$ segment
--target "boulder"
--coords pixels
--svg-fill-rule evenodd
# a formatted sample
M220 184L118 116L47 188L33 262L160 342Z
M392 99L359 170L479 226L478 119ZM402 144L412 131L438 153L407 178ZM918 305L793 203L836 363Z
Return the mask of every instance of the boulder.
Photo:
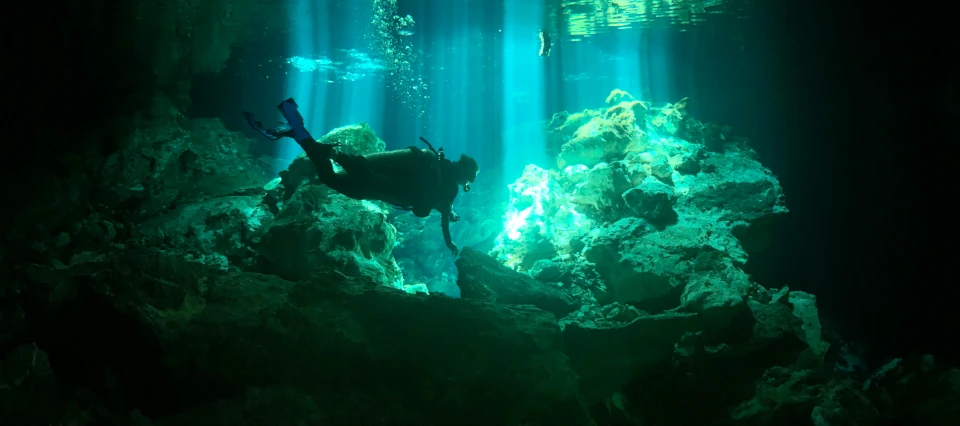
M385 142L378 138L372 128L366 123L360 123L358 124L345 126L333 129L321 137L317 142L329 144L340 144L338 150L343 153L353 155L364 155L383 151L387 148Z
M563 316L579 308L571 298L555 288L537 281L528 275L516 272L501 264L491 257L471 249L464 249L456 263L459 273L457 282L463 298L481 300L504 305L532 305L559 316Z
M723 154L710 154L704 161L705 165L715 171L711 173L701 173L692 179L687 194L678 201L683 207L699 211L690 214L712 215L721 221L729 223L741 222L750 223L769 216L780 215L789 212L785 206L783 190L775 176L755 158L755 154L747 148L737 150L731 149Z
M571 202L591 212L593 216L598 218L615 216L619 211L623 201L618 196L624 185L624 178L615 167L612 167L606 163L600 163L587 171L581 180L577 182L570 197Z
M381 207L371 202L354 200L333 191L322 185L308 184L299 186L294 195L284 203L276 217L256 232L252 238L252 245L263 261L263 270L289 280L311 279L317 272L334 266L345 274L356 277L364 277L388 287L401 288L403 283L401 273L392 254L397 238L396 229L387 220L387 214Z
M632 303L642 308L657 311L675 308L683 304L695 312L700 312L704 304L692 302L698 298L690 296L682 299L688 284L697 280L708 280L711 294L726 293L725 287L736 286L734 292L742 298L747 292L745 277L730 279L743 273L733 265L735 260L744 258L743 254L736 251L735 240L723 233L710 231L691 224L682 223L658 232L643 220L636 218L627 218L597 230L591 235L584 253L587 260L596 264L596 268L605 279L611 295L611 301Z
M624 192L622 197L627 206L638 216L652 222L660 222L677 218L677 213L673 208L678 198L673 188L649 176L639 185Z

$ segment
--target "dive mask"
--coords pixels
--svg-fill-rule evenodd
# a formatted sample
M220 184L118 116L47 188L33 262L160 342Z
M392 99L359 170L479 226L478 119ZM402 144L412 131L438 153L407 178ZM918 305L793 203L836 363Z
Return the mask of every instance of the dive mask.
M470 184L469 182L465 182L463 185L463 191L465 192L469 192L470 190Z

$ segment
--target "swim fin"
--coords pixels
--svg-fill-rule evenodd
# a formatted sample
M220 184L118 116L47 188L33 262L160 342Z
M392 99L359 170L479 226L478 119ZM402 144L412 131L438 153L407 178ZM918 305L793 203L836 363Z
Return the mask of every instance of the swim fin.
M243 114L248 123L252 128L260 133L269 140L274 141L284 137L292 137L292 134L290 126L281 123L277 128L271 129L264 129L261 122L257 120L253 114L243 110Z
M301 142L305 140L312 142L316 141L305 128L304 119L298 110L298 106L293 98L289 98L281 102L277 107L287 121L291 128L294 139L298 142Z

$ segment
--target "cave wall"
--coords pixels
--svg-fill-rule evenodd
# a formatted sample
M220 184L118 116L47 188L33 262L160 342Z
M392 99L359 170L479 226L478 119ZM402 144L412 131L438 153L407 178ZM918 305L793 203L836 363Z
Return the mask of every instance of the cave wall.
M177 120L190 105L189 92L193 75L219 72L234 48L243 38L274 37L273 31L282 31L282 25L250 25L253 19L274 23L284 11L257 0L121 0L117 1L95 0L54 5L28 3L17 13L3 16L5 39L10 41L6 54L16 65L3 68L10 102L14 104L13 115L8 117L8 149L2 157L2 190L7 206L0 215L0 234L4 239L5 257L25 255L18 248L43 234L47 236L97 208L93 200L106 159L132 142L134 129L150 121ZM30 229L13 238L10 231Z

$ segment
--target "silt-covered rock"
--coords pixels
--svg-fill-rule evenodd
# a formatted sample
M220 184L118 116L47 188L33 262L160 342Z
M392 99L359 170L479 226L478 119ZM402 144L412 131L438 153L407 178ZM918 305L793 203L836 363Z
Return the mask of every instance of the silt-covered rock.
M591 425L581 405L576 376L563 352L561 334L553 315L536 309L437 296L413 295L331 271L315 276L313 281L296 283L273 276L241 272L229 272L155 251L145 250L114 254L63 269L34 266L27 271L38 285L75 287L79 294L89 294L130 319L116 324L134 321L161 344L166 386L173 393L201 378L207 384L220 383L202 396L183 388L181 398L188 409L159 424L238 424L267 418L285 406L298 416L280 416L293 425L308 419L339 424L361 423L371 418L389 418L394 425L453 424L519 424L532 421L578 425Z
M313 277L316 272L333 267L350 276L365 277L386 286L400 288L402 284L402 276L392 253L397 237L395 227L388 222L386 212L375 204L346 197L320 185L308 184L299 186L295 194L285 202L276 217L261 228L253 237L253 247L263 260L264 270L290 280L301 280Z

